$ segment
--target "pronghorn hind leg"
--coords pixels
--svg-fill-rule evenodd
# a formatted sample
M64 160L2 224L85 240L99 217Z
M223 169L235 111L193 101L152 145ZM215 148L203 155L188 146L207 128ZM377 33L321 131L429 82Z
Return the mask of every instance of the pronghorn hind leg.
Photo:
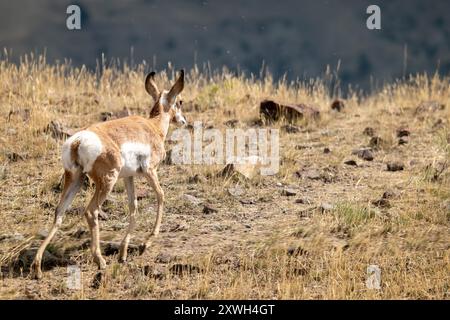
M137 200L135 195L134 182L133 177L128 177L124 179L127 192L129 211L129 225L126 232L125 236L121 243L119 255L119 262L125 262L127 258L127 251L129 242L131 237L131 233L133 232L135 225L135 217L137 210Z
M64 176L64 188L61 197L60 201L55 211L55 217L53 225L47 236L39 248L37 252L31 268L34 273L34 277L38 279L42 278L42 274L41 265L42 257L47 246L50 242L54 236L61 225L63 220L63 217L65 212L72 202L76 194L77 194L81 187L85 178L84 173L80 170L75 171L65 171Z
M93 179L95 183L96 187L95 192L89 204L86 209L84 214L90 229L91 237L91 250L94 260L94 262L98 265L99 269L106 269L106 262L101 253L100 244L99 224L98 217L100 210L101 210L101 206L112 189L117 180L117 173L115 172L108 175L102 176L101 178Z
M153 231L146 239L144 243L140 247L140 254L144 253L148 246L149 248L152 237L156 237L159 233L160 228L162 219L164 199L164 192L159 183L159 180L157 174L156 168L148 171L145 175L148 181L149 181L155 192L157 197L157 212L156 219Z

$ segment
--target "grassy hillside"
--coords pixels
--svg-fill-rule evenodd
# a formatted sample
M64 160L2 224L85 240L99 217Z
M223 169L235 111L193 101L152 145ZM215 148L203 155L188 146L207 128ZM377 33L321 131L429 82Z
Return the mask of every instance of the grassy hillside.
M60 159L62 140L54 137L45 127L54 120L72 130L100 120L102 112L119 112L126 106L133 114L148 115L152 103L143 86L144 67L104 67L96 73L65 65L47 64L44 58L27 58L18 66L5 59L0 61L0 250L1 275L0 298L64 299L199 298L307 298L365 299L372 298L449 298L450 236L450 173L448 168L450 151L450 79L429 75L417 75L405 81L392 83L379 92L368 96L350 94L342 112L331 111L330 105L335 96L327 81L319 79L302 83L274 82L269 74L258 80L233 75L225 70L215 73L194 69L189 71L183 97L188 122L200 121L224 131L228 120L238 120L237 128L264 127L257 121L259 102L266 98L287 102L317 105L322 117L315 121L300 121L290 128L281 122L267 127L280 128L280 172L274 176L258 176L252 179L221 178L216 175L223 166L161 165L159 169L160 180L166 195L162 232L143 256L132 256L127 264L119 264L114 254L107 256L107 270L99 276L85 242L90 238L82 213L94 186L89 185L78 195L66 216L63 226L48 249L48 254L59 262L47 267L42 281L31 280L28 274L29 256L52 223L54 210L60 197L62 169ZM101 223L101 240L120 241L127 225L126 191L120 181L102 208L110 217ZM139 244L154 224L155 198L146 182L139 179L137 189L140 197L137 225L132 244ZM66 260L78 264L82 271L82 290L71 290L66 288ZM378 265L381 270L381 290L370 290L365 285L368 265ZM367 161L353 154L353 150L371 145L374 160ZM159 87L168 87L175 70L169 69L157 75ZM387 164L400 161L405 170L387 171ZM214 208L213 212L204 211L204 205Z

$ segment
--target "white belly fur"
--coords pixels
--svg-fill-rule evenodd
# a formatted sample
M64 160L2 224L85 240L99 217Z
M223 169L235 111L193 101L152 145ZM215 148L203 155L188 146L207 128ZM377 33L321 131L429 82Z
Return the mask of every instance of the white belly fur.
M151 149L150 145L142 143L132 142L126 142L121 145L121 151L122 167L118 177L125 177L134 176L138 175L147 170L149 166L151 157Z

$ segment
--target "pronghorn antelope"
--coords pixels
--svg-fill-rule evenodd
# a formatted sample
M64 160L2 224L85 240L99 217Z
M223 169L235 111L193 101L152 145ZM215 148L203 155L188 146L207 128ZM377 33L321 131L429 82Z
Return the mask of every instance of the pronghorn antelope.
M174 121L184 125L186 121L181 112L181 101L178 96L184 87L184 71L181 69L179 77L170 90L159 91L154 80L155 73L151 72L146 76L145 85L146 91L152 96L155 102L148 119L138 116L133 116L95 124L88 127L72 136L62 146L62 161L64 169L64 187L60 201L56 209L54 223L48 235L38 250L33 265L33 270L36 278L42 278L41 262L44 251L62 223L64 214L80 188L86 175L95 182L95 192L84 213L91 232L91 249L95 263L103 270L107 265L101 254L99 243L99 229L98 214L102 204L119 178L124 179L128 197L129 211L129 225L120 247L119 256L119 261L125 261L127 257L127 249L131 234L135 225L135 218L137 206L133 180L135 176L144 176L155 190L157 198L157 213L153 232L146 237L146 241L139 247L142 254L148 246L152 236L157 236L160 228L163 210L164 193L159 183L157 173L157 166L165 156L164 142L168 131L170 122Z

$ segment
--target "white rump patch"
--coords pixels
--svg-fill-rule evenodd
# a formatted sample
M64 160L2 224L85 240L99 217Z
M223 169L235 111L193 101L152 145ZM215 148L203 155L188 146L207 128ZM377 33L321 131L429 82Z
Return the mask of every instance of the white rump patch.
M83 170L84 174L90 172L94 163L97 158L103 151L103 146L101 141L97 134L91 131L85 130L78 132L72 136L63 144L62 151L62 160L64 169L71 171L76 170L76 164L72 161L71 156L71 146L74 142L79 141L80 143L78 149L78 161Z
M121 151L122 167L120 172L119 177L124 177L135 176L147 170L150 164L151 154L151 149L150 145L142 143L134 142L126 142L121 145Z

